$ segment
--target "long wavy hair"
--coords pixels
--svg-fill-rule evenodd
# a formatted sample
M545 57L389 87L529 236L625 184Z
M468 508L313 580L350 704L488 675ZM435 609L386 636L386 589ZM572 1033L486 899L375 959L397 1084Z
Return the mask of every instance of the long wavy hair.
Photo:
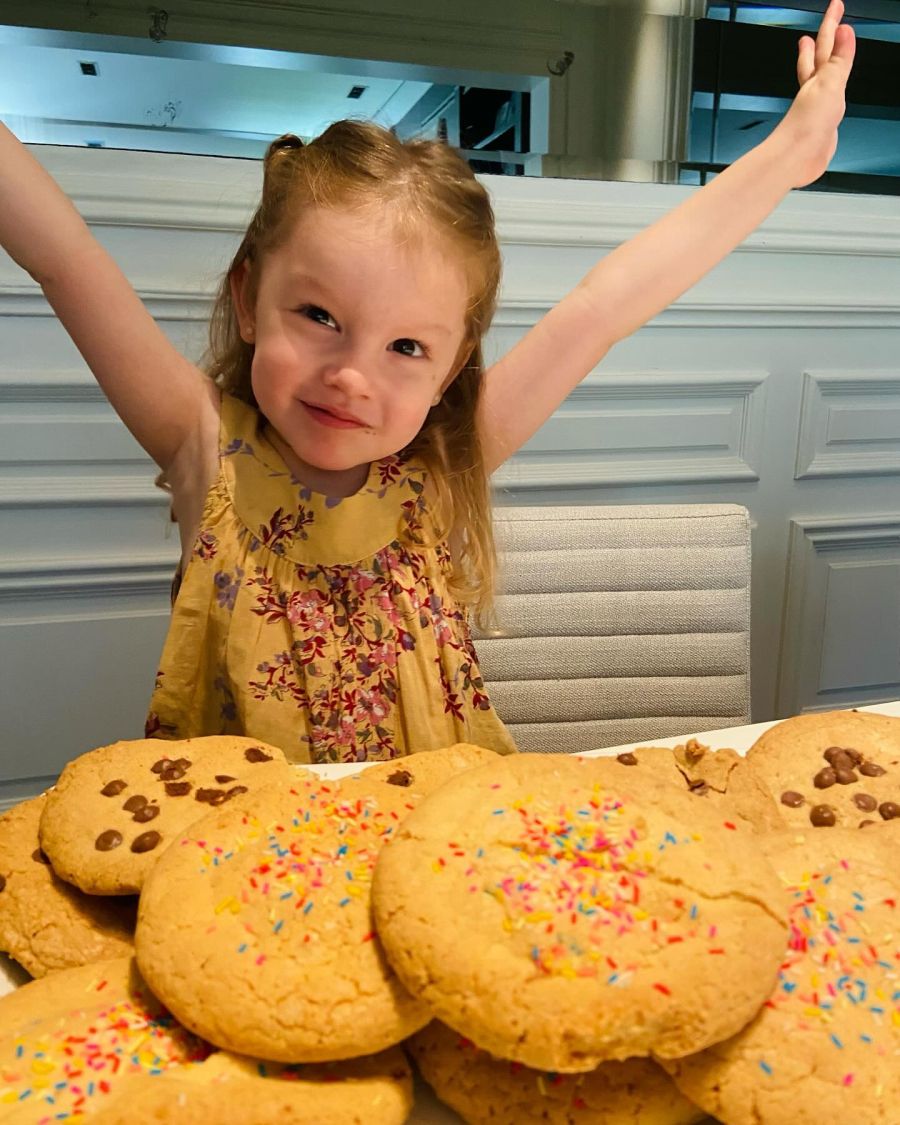
M495 313L502 263L489 196L460 155L445 143L423 139L402 141L389 131L370 122L343 119L306 145L290 134L271 143L265 157L262 199L216 295L204 368L222 389L256 406L251 384L253 346L241 339L229 277L247 261L246 294L254 302L260 263L267 252L279 244L303 209L312 205L331 208L389 206L398 237L414 240L423 230L437 232L458 255L470 285L463 344L456 360L458 373L405 451L426 465L435 490L438 536L454 543L451 591L484 624L490 615L496 564L489 486L476 420L484 373L481 343Z

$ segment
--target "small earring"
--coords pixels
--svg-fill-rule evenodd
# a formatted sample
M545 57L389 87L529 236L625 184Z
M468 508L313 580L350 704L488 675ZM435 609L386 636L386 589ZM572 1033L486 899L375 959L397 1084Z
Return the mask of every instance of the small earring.
M252 325L247 327L245 331L246 337L247 342L251 341L254 337L255 333L254 327Z
M436 394L431 403L432 407L439 405L442 399L442 394L440 392Z

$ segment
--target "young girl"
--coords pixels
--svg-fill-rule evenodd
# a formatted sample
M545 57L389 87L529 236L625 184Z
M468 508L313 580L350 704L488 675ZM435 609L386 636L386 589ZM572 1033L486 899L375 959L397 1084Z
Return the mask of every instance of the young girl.
M465 740L508 753L514 744L488 701L469 636L468 614L489 606L493 564L487 477L537 430L610 347L666 307L743 239L789 191L819 177L834 151L855 44L840 0L831 0L816 41L800 39L797 100L771 136L664 219L609 255L500 362L484 373L480 345L495 309L501 261L488 196L464 162L444 144L401 141L373 125L339 122L306 147L290 136L273 143L266 157L262 200L217 296L208 369L201 370L175 351L55 183L5 129L0 128L0 237L12 257L37 280L122 419L163 471L181 532L183 573L148 718L148 732L167 739L237 731L280 745L294 761L353 761L392 757Z

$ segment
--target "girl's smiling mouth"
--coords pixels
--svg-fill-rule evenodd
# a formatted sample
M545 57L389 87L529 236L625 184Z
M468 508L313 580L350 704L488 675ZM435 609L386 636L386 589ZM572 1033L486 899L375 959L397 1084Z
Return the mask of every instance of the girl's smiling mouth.
M323 425L335 428L369 428L367 423L353 415L323 405L301 400L303 406L313 419Z

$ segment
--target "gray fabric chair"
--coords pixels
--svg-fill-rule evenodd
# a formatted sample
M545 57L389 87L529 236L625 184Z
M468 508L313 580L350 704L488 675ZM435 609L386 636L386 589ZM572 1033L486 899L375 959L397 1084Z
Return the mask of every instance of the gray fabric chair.
M495 631L474 634L482 671L493 703L523 751L571 752L682 733L744 724L749 721L750 533L748 511L734 504L642 506L504 507L495 510L500 567Z

